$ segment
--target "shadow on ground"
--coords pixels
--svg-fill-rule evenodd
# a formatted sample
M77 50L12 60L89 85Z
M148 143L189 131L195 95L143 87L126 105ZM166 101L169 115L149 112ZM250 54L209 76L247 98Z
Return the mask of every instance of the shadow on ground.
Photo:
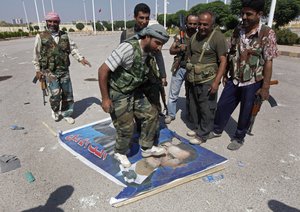
M65 186L60 187L50 194L50 195L45 205L43 205L30 209L22 211L25 212L42 212L40 211L47 212L63 212L63 210L57 206L62 205L63 205L72 194L75 188L69 185L65 185Z
M186 104L186 98L184 97L179 97L177 103L177 113L180 109L182 111L180 119L181 118L182 120L191 131L194 128L192 123L189 120L187 115ZM228 134L230 138L233 138L237 125L237 123L231 116L224 130Z
M296 208L292 207L289 206L279 201L275 200L270 200L269 202L268 200L268 205L270 209L274 212L300 212L300 210Z
M78 117L86 111L91 105L96 104L100 106L101 103L100 100L94 97L87 97L89 98L85 98L81 100L75 102L74 107L74 109L73 118L77 118Z

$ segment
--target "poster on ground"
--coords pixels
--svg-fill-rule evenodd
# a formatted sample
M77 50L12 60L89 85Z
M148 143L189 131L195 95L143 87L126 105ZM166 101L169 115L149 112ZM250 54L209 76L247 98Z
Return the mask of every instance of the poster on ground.
M61 145L70 152L75 155L83 162L109 179L119 185L124 187L116 197L111 198L110 204L114 205L123 201L133 198L169 184L177 180L181 179L201 173L223 164L228 160L217 154L198 145L190 145L188 141L176 133L166 128L160 130L159 144L165 148L166 154L159 157L154 157L142 158L138 141L138 135L134 136L130 144L130 150L127 155L132 165L130 168L125 168L113 157L116 134L115 129L110 118L108 118L90 124L67 131L59 133L59 140Z

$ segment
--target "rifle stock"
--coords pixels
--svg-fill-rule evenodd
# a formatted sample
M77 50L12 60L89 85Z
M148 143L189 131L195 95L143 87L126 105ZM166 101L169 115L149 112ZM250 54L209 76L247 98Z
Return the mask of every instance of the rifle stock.
M257 115L260 110L261 106L263 102L260 95L256 95L256 96L252 109L250 122L249 127L247 133L248 134L252 136L253 135L252 133L252 129ZM279 81L277 80L271 80L270 83L270 85L275 85L279 83Z

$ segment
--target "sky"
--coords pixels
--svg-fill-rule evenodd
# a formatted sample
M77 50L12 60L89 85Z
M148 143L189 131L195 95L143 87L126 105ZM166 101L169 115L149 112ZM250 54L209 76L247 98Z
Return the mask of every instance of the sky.
M92 0L52 0L54 11L59 13L62 22L85 21L84 5L85 4L87 21L93 20L93 11ZM9 23L12 23L12 19L18 18L22 18L24 23L26 23L25 11L27 12L28 22L37 23L38 21L34 0L0 0L1 5L0 10L0 19ZM95 20L107 21L111 20L110 5L110 0L94 0L95 12ZM126 4L126 20L133 20L133 12L134 6L138 3L146 3L151 8L151 19L154 19L155 9L155 4L156 0L125 0ZM111 0L112 2L113 20L124 20L124 0ZM36 0L40 22L44 20L44 16L43 1L46 15L52 9L51 0ZM186 7L186 0L168 0L167 13L173 13ZM188 9L200 3L206 3L206 0L188 0ZM164 0L157 0L158 6L158 13L161 14L164 12ZM24 12L23 1L25 6L25 10ZM102 12L99 12L100 8Z

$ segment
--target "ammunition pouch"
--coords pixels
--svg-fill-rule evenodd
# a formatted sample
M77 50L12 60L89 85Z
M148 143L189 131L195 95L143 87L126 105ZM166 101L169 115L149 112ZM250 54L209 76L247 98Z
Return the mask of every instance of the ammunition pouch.
M198 84L199 83L203 83L212 79L215 78L217 69L218 69L218 65L214 63L208 64L200 64L202 63L193 64L189 62L187 62L186 65L187 74L186 75L186 80L189 82Z

